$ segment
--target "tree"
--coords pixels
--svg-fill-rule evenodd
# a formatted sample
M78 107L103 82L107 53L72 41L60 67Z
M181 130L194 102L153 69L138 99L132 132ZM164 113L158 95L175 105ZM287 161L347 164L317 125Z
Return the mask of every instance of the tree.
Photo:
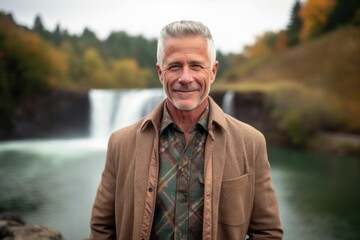
M111 79L108 72L109 72L105 63L103 59L95 48L90 48L85 51L83 58L83 65L84 69L82 81L82 85L85 87L90 88L108 88L112 86Z
M62 39L62 35L61 31L60 26L61 25L57 24L55 29L53 33L53 41L55 45L55 46L59 47L61 45Z
M275 48L275 52L279 53L282 52L287 49L288 44L289 40L289 37L286 31L285 30L278 32L277 39Z
M358 0L337 0L335 5L328 18L328 21L325 27L327 31L333 30L334 29L340 26L351 23L354 19L356 15L360 10L360 1Z
M80 38L80 42L81 41L86 44L87 47L98 47L99 45L99 41L95 33L89 29L87 28L85 28Z
M219 62L219 66L217 72L217 79L221 78L221 77L225 70L229 68L230 64L229 55L226 55L221 52L222 51L217 51L216 56L216 58Z
M0 69L0 108L4 109L9 107L15 105L25 97L41 92L57 85L67 73L67 67L66 58L63 53L54 48L37 35L21 28L18 28L11 18L5 16L0 13L0 56L1 60Z
M323 31L324 27L327 23L329 13L331 12L335 4L335 0L308 0L300 10L300 16L303 22L303 26L300 33L300 39L303 41L316 36L320 35Z
M112 62L112 74L114 77L118 87L123 88L141 88L146 87L146 81L147 75L152 73L147 70L140 69L140 68L136 60L132 59L124 59L122 60L117 60Z
M248 58L257 59L265 59L271 56L276 48L278 34L273 32L266 32L260 36L258 36L254 44L250 46L246 46L245 50L245 54Z
M33 27L33 31L36 33L45 40L50 41L52 40L52 34L48 31L46 30L42 22L40 15L37 15L35 19Z
M300 11L302 7L301 1L297 0L294 5L291 12L290 21L287 27L288 43L289 46L293 46L298 44L299 42L299 35L303 25L303 22L300 16Z
M33 31L34 31L40 35L44 35L43 34L45 31L45 29L41 19L40 15L37 15L35 19L33 27Z

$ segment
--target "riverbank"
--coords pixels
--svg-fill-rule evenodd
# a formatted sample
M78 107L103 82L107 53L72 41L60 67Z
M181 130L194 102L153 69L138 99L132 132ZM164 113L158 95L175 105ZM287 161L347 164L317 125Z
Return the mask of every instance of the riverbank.
M360 135L355 134L343 133L337 132L339 133L329 132L319 132L309 143L308 147L313 150L325 152L330 152L338 155L351 154L360 154Z

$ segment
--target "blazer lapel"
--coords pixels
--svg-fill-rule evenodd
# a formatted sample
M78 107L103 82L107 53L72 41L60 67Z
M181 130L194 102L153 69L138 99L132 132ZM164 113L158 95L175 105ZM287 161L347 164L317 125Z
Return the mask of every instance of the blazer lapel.
M135 162L134 189L134 217L134 230L136 231L140 230L142 224L145 207L145 201L146 197L149 178L149 171L151 159L154 153L154 142L155 136L153 128L148 128L142 131L140 129L137 133L137 138L135 149L136 149L135 156ZM134 235L139 236L140 232Z
M226 136L225 132L221 132L217 131L216 133L215 131L215 140L212 157L213 173L213 181L212 179L213 186L213 190L212 209L219 209L220 195L221 189L221 185L223 177L225 163L226 157ZM217 233L217 227L218 217L218 212L213 212L212 217L213 215L213 238L216 239Z

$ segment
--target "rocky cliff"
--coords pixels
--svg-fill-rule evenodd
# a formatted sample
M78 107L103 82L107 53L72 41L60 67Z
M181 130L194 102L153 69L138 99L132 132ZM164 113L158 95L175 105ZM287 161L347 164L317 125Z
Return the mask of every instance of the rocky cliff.
M263 133L268 141L270 143L274 145L281 144L285 144L286 140L284 135L280 133L280 132L275 121L271 115L272 110L272 106L266 101L266 97L264 93L253 91L255 92L234 93L232 101L233 106L231 115L237 119L250 125L254 127ZM211 92L211 96L219 106L222 106L224 110L226 110L224 104L225 97L227 93L225 92Z
M1 114L0 123L0 140L21 139L48 138L54 137L58 138L75 137L85 137L89 135L90 110L90 104L89 97L87 92L66 91L54 91L41 95L37 96L15 109L9 114ZM274 142L279 140L279 135L274 122L271 117L271 107L266 103L264 94L260 92L249 92L247 93L234 93L232 101L232 115L236 118L253 126L265 134L267 138ZM213 92L210 94L220 106L224 106L224 99L226 92Z
M61 91L57 90L38 95L25 102L9 113L0 112L0 140L40 138L62 137L62 138L78 136L87 136L89 133L89 112L90 106L87 92L69 91Z

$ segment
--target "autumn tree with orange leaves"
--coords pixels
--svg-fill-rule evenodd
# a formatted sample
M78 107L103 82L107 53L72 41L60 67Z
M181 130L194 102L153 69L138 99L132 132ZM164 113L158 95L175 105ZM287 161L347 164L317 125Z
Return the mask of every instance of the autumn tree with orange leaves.
M307 0L300 11L300 16L303 22L303 25L300 34L300 39L303 41L320 34L323 28L326 24L328 20L329 15L335 6L336 0Z
M39 93L39 92L58 87L66 77L68 70L67 59L65 54L58 50L35 34L26 30L16 27L11 16L5 15L0 15L0 110L8 109L21 100L30 95Z

